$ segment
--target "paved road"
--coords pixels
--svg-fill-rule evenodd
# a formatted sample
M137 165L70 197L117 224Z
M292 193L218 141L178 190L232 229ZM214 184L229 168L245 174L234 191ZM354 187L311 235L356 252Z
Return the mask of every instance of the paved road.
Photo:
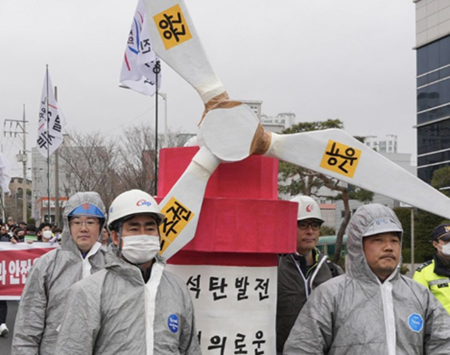
M10 355L11 351L12 336L14 329L14 324L17 311L18 307L18 302L16 301L9 301L7 302L8 306L8 311L6 323L8 328L9 328L9 333L7 337L0 337L0 355Z

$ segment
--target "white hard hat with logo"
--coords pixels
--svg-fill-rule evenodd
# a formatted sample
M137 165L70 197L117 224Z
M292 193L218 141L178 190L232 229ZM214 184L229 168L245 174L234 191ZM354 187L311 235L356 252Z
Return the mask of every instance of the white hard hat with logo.
M297 196L289 201L298 203L298 214L297 219L298 221L308 219L317 219L324 222L321 212L320 208L315 200L308 196Z
M111 228L112 223L125 217L138 214L149 213L156 215L158 224L165 219L165 215L161 213L158 204L151 195L141 190L133 189L135 190L126 191L115 198L110 207L108 217L108 228Z

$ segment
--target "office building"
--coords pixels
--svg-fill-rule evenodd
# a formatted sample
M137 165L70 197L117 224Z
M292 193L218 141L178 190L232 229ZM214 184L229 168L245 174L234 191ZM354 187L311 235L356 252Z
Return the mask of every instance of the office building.
M417 160L418 177L426 182L430 183L435 170L450 165L450 0L416 0L416 41L417 63L417 144L418 153Z

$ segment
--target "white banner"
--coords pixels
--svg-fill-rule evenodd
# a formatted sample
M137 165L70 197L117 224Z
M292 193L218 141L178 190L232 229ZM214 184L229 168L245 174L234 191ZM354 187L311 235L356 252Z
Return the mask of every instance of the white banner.
M41 98L38 127L37 148L40 153L46 158L56 150L63 141L62 129L65 122L58 109L58 105L55 99L53 88L49 74L47 69L46 73Z
M129 34L120 76L120 82L124 85L136 91L145 95L154 96L156 89L156 76L155 71L159 70L158 79L158 90L161 84L160 62L153 49L151 42L146 18L144 5L142 0L139 0Z
M191 295L195 309L196 327L199 334L200 343L203 355L234 354L263 354L270 355L276 353L276 336L275 331L276 313L277 267L246 267L208 266L174 265L169 264L165 268L181 277L186 283Z
M11 180L10 171L10 167L11 167L9 162L6 158L1 152L0 154L0 186L2 189L4 193L10 193L9 186L9 184Z

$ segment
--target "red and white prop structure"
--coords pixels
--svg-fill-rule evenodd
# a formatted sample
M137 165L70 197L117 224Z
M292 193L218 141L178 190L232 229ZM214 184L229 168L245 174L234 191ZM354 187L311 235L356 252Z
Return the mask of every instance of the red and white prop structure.
M271 157L313 170L442 216L450 219L450 199L341 130L329 130L287 135L278 135L264 130L255 114L244 104L230 99L223 84L213 71L183 0L144 0L147 22L154 50L159 57L187 81L198 93L206 108L199 124L198 139L200 147L161 151L159 196L164 197L159 206L168 218L162 226L162 255L168 259L172 270L184 277L193 295L203 354L235 354L242 353L275 354L276 254L295 251L295 238L296 204L277 200L277 170ZM245 53L235 53L234 56L245 57Z
M278 160L259 156L253 156L243 161L220 165L209 179L195 237L192 241L170 259L166 268L184 279L191 293L195 308L197 327L200 337L203 354L232 354L240 350L248 353L275 354L275 326L278 253L293 253L296 249L296 225L297 205L287 201L278 200ZM198 147L162 149L160 156L159 187L158 196L165 196L184 172L199 149ZM160 227L162 234L169 238L183 231L185 221L193 217L193 212L181 205L166 211L167 219Z

